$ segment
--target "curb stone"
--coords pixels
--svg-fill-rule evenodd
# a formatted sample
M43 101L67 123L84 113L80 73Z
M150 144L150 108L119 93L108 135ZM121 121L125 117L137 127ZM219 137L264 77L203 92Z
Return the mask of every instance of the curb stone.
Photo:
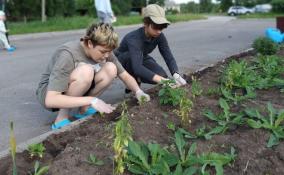
M41 142L47 138L49 136L53 134L57 134L74 129L74 128L78 128L81 123L85 121L89 120L92 118L91 116L86 118L78 120L73 122L68 126L59 130L53 131L49 131L43 134L26 141L18 145L17 146L17 153L20 153L27 149L30 144L40 143ZM234 54L221 60L221 62L225 62L228 58L236 57L236 56L248 53L254 50L252 49L254 48L249 48L237 54ZM207 69L215 66L219 61L217 63L208 65L200 68L191 74L193 74L200 73L207 70ZM0 152L0 159L4 157L8 156L9 152L9 148L5 150Z

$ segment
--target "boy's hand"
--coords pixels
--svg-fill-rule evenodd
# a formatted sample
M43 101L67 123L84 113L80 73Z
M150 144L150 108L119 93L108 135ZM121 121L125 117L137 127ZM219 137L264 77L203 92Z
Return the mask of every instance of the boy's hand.
M186 80L182 78L180 74L176 73L174 73L173 76L174 80L175 80L177 85L180 86L187 84Z
M144 98L145 103L146 102L150 101L150 96L144 92L140 89L137 91L136 91L135 95L138 101L142 101Z
M103 113L109 113L113 112L114 109L115 111L115 107L114 107L109 104L107 104L102 100L99 99L95 97L94 98L91 103L91 106L97 110L98 112Z

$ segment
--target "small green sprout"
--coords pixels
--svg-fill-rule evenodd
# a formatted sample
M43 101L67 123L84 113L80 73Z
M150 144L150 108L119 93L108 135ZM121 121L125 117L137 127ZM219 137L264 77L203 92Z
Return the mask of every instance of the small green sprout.
M32 144L28 146L28 151L31 157L37 156L41 158L42 158L46 149L45 148L43 144L42 143L38 143L36 144Z
M169 122L167 125L167 128L173 131L177 130L176 129L175 124L173 122Z
M99 166L103 165L105 163L103 161L98 159L95 155L91 154L90 154L87 161L89 164Z
M138 102L140 106L144 105L147 101L147 100L146 96L141 96L138 101Z
M16 141L14 133L14 127L13 122L10 122L10 151L13 163L12 175L17 175L18 173L17 174L16 158Z
M44 175L48 173L49 167L49 166L40 167L40 165L38 161L36 161L34 167L34 174L30 173L28 174L33 175Z

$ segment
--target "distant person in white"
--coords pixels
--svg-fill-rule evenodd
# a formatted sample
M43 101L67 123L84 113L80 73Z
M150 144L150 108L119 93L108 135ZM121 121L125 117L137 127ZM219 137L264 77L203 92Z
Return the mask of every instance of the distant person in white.
M116 21L116 17L115 17L111 7L111 3L110 0L95 0L95 6L99 20L102 23L107 23L111 24L111 23Z
M0 10L0 43L1 41L4 45L5 48L8 52L12 52L16 49L15 48L10 46L6 35L7 30L6 29L4 21L6 20L6 17L4 12Z

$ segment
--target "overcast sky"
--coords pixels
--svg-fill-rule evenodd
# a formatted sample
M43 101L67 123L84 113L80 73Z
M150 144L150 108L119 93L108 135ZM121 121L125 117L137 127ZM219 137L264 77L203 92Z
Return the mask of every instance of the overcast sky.
M177 3L186 3L190 1L199 2L199 0L171 0L174 1ZM211 1L214 2L215 2L215 0Z

